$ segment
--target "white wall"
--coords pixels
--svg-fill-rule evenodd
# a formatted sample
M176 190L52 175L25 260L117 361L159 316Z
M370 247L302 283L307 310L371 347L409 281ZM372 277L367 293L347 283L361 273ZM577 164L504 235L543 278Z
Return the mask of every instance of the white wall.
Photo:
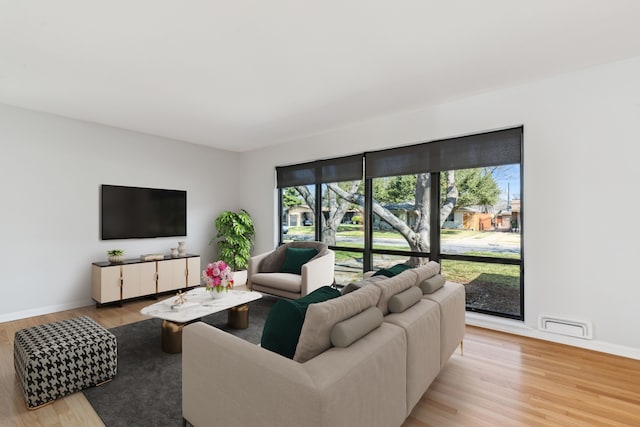
M91 305L91 262L106 260L106 249L123 248L128 258L135 258L144 253L167 253L179 240L185 240L188 252L202 255L202 264L213 259L215 248L207 244L214 234L214 219L223 210L235 210L238 197L232 177L237 169L239 154L29 111L0 104L0 171L2 179L0 218L0 290L0 322L75 307ZM188 207L187 237L101 241L99 234L99 190L101 184L109 184L186 190Z
M468 322L624 355L640 358L640 336L634 329L640 322L640 283L635 267L640 231L633 222L637 162L632 149L640 134L637 128L640 106L640 57L420 110L372 120L262 150L237 154L0 105L0 175L2 182L0 213L0 291L0 322L90 304L90 263L105 258L105 250L121 246L132 258L142 253L167 252L179 239L168 238L103 242L99 238L99 187L102 183L188 190L188 252L201 254L204 262L216 255L208 243L214 232L213 220L221 210L246 208L255 219L257 234L255 254L274 247L277 223L274 166L289 164L524 124L524 193L525 325L472 315ZM537 332L537 317L542 312L594 322L593 342Z
M639 139L640 93L640 57L589 69L416 111L377 119L290 142L274 147L244 154L242 158L243 169L252 172L245 176L241 186L247 210L260 214L256 219L257 230L256 253L273 248L277 223L273 179L275 166L301 162L519 125L524 125L524 194L525 323L521 324L480 316L468 316L468 322L632 357L640 358L640 336L635 328L640 324L640 281L637 268L640 231L634 220L638 160L633 149ZM594 341L582 340L537 331L537 319L540 312L594 322Z

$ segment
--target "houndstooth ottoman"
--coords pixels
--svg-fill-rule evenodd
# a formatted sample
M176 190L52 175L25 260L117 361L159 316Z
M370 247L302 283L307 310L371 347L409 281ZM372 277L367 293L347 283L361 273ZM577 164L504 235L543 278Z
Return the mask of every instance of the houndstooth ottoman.
M27 409L33 409L74 392L108 381L115 376L117 369L117 344L115 336L89 317L83 316L66 320L36 326L16 331L14 343L14 367L25 396Z

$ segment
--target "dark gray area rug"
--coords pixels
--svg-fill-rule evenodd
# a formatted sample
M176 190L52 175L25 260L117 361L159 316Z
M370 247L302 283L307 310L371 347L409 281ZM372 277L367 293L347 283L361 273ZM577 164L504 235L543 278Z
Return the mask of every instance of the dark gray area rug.
M110 329L117 339L118 349L118 362L117 373L112 381L104 385L84 390L84 394L107 427L145 427L182 426L181 354L168 354L161 351L161 320L156 318ZM265 295L262 299L249 303L249 328L237 330L227 327L227 311L216 313L201 319L205 322L255 344L260 343L263 326L269 310L278 298Z

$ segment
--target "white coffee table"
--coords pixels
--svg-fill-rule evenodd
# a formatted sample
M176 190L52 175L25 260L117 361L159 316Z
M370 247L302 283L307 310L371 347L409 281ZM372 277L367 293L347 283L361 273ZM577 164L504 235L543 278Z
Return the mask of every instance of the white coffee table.
M182 304L178 304L178 296L173 296L143 308L140 312L145 315L162 319L162 350L168 353L180 353L182 346L182 330L184 326L205 316L229 309L228 319L230 326L237 328L246 328L248 321L248 303L262 298L262 294L254 291L230 290L224 297L217 299L212 298L209 292L203 287L197 287L183 294L186 301Z

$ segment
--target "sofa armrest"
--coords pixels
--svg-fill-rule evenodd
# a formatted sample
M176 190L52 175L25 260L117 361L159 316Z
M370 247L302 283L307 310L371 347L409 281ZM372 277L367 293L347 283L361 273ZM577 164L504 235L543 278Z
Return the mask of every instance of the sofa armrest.
M333 250L328 250L327 254L312 260L303 265L301 269L301 296L304 296L323 286L329 286L334 283L335 253Z
M265 419L276 425L305 425L304 419L318 411L312 389L312 381L300 364L201 322L196 322L183 328L182 374L182 397L183 417L196 426L210 425L212 421L221 426L240 425L265 425Z
M186 325L183 332L182 375L182 401L183 417L195 426L210 425L214 419L217 426L274 426L327 427L361 425L384 427L401 424L406 416L406 339L402 330L394 325L384 324L347 348L332 348L305 363L298 363L201 322Z
M273 252L273 250L249 258L247 272L247 288L252 291L252 284L251 279L254 274L258 273L261 261Z

